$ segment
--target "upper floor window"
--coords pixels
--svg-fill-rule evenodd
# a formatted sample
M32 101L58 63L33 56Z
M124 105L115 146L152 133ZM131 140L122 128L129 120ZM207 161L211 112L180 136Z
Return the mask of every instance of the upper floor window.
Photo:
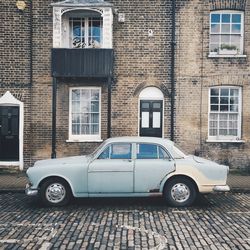
M113 4L102 0L63 0L52 3L53 9L53 48L102 48L113 49Z
M241 137L241 88L237 87L214 87L210 89L210 94L209 117L209 139L214 140L239 140Z
M75 48L101 48L102 46L102 18L100 17L90 17L76 18L71 17L69 20L70 24L70 47Z
M210 54L229 55L243 54L243 22L244 17L243 12L235 11L215 11L210 13Z

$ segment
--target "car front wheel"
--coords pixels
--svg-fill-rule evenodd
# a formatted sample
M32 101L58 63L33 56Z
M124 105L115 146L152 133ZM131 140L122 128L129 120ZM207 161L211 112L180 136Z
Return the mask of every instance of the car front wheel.
M176 177L168 182L165 187L164 191L164 195L166 200L171 206L180 207L188 206L192 205L195 200L197 195L197 191L195 186L192 181L186 178L182 177Z
M41 185L40 192L40 197L43 204L47 206L63 206L69 203L70 200L72 195L71 196L71 191L67 183L64 181L60 179L54 178L52 178L47 180Z

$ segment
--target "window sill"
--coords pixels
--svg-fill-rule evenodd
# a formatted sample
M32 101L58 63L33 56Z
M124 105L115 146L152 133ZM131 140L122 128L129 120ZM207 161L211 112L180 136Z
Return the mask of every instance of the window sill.
M209 53L208 58L245 58L248 56L246 55L231 55L227 54L229 55L223 54L225 55L221 54L217 54L213 55L214 54L210 54Z
M211 143L245 143L245 141L243 140L229 140L217 139L219 140L213 139L207 139L206 142Z
M103 140L101 139L69 139L65 141L68 143L75 143L90 142L103 142Z

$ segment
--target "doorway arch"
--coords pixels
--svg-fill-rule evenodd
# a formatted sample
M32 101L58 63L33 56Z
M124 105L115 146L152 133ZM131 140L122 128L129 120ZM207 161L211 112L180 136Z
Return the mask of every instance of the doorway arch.
M2 149L0 156L0 165L7 166L19 166L19 170L23 170L23 137L24 115L24 107L23 103L17 99L8 91L0 98L0 131L1 141L2 145L0 145Z
M141 136L163 137L164 133L163 131L164 125L163 112L164 108L164 95L160 89L156 87L147 87L142 90L139 95L139 115L138 113L139 121L138 129L140 137Z

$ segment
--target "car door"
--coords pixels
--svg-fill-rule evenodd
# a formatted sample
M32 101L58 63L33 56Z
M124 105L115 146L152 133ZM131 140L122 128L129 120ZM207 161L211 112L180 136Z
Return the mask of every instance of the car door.
M100 153L98 157L89 164L88 173L88 193L129 193L133 192L134 188L133 173L134 175L134 162L132 159L132 143L115 143L109 145Z
M154 144L142 143L138 143L136 146L135 172L135 192L139 193L142 192L157 192L159 189L161 180L167 175L175 170L175 163L168 153L166 149L159 145Z

